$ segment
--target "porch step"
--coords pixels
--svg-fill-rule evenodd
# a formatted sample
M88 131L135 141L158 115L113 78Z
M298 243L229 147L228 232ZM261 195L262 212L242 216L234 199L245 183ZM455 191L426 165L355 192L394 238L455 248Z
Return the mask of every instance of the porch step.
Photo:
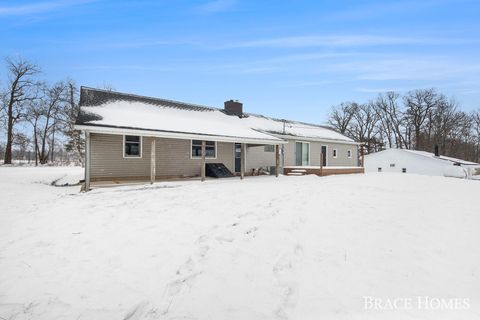
M291 171L291 172L296 173L304 173L308 172L304 169L294 169L292 170Z
M289 176L300 176L305 175L305 172L290 172L286 174Z

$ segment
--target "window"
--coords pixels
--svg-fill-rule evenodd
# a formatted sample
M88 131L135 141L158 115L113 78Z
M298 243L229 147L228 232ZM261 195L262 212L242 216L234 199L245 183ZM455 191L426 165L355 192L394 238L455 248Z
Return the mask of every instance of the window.
M333 158L337 158L337 149L333 149Z
M202 156L202 140L192 140L191 143L191 157L194 158L201 158ZM206 158L208 158L212 159L216 158L216 142L214 141L206 141Z
M391 163L390 166L390 167L394 168L392 167L395 167L395 163Z
M130 157L134 158L136 157L141 158L142 154L142 140L141 136L137 136L125 135L124 138L124 157L127 158L131 158Z
M347 150L347 157L350 158L352 157L352 151L351 150Z
M309 150L310 144L305 142L296 142L296 166L308 166L309 164Z
M406 173L407 171L407 169L406 168L402 168L402 173Z
M265 145L264 148L264 152L274 152L275 150L275 146L273 145Z

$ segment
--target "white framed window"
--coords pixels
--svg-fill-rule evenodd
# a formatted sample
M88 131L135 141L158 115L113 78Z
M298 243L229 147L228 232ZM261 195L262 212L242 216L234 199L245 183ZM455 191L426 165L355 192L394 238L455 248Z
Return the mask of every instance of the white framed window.
M308 166L310 163L310 143L308 142L304 142L296 141L295 146L296 166Z
M128 135L124 135L123 138L123 157L126 158L142 158L142 136Z
M347 157L350 158L352 157L352 152L349 148L349 150L347 150Z
M274 152L275 150L275 146L273 145L265 145L264 148L264 152Z
M333 158L337 158L338 151L336 150L338 149L333 149Z
M194 159L202 158L202 140L191 140L191 158ZM206 141L206 159L216 159L217 157L217 145L216 141Z

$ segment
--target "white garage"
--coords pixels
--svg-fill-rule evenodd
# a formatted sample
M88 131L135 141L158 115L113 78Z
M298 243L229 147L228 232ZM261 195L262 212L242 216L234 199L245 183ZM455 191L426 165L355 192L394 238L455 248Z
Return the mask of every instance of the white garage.
M476 174L476 170L480 165L476 163L454 158L443 156L436 156L432 153L421 151L402 149L388 149L382 151L366 155L365 158L365 172L389 172L410 173L426 175L465 177Z

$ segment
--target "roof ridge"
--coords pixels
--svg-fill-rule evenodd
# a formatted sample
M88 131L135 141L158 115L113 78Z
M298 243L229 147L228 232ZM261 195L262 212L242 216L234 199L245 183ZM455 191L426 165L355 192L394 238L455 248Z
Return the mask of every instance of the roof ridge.
M81 85L80 90L84 89L92 91L96 91L106 93L111 93L122 96L134 98L147 99L156 101L161 102L167 102L182 105L194 107L198 108L202 108L210 110L224 110L217 107L212 107L204 105L185 102L180 101L171 99L167 99L149 96L130 93L121 92L113 90L100 89L86 86L82 86Z

